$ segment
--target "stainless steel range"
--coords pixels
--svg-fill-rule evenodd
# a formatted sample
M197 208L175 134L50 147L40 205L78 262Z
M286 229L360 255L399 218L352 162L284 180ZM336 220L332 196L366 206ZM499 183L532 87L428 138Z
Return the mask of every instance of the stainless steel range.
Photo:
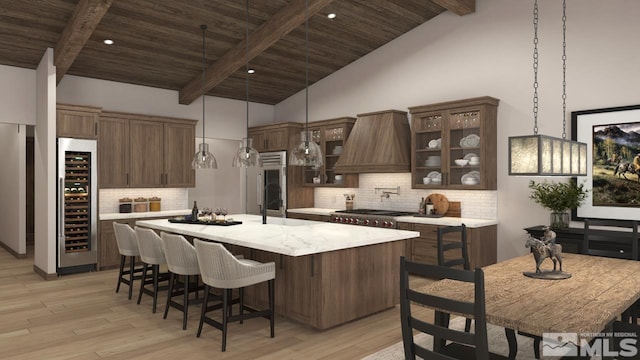
M342 210L331 213L331 222L356 225L390 228L398 228L394 217L415 215L418 213L412 212L389 210L367 209L356 209L354 210Z

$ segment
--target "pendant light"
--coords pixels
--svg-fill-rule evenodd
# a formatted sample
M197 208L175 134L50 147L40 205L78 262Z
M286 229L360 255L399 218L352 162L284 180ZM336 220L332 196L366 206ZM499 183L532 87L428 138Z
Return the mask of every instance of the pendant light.
M301 134L301 142L292 149L289 160L289 165L300 166L311 166L317 169L322 166L323 162L321 150L318 144L309 140L308 113L308 78L309 39L308 35L309 31L309 27L308 0L307 0L306 4L305 39L306 54L305 59L305 128Z
M192 169L217 169L217 162L213 154L209 150L209 145L205 141L205 65L205 32L207 28L207 24L203 24L199 27L202 29L202 133L202 143L199 144L199 149L194 156L192 162Z
M566 0L563 0L563 46L563 93L562 97L563 107L563 129L562 138L552 137L538 134L537 118L538 114L538 82L537 78L538 70L538 33L538 2L535 0L533 13L534 35L534 51L533 55L534 83L533 107L534 123L534 135L509 137L509 175L542 176L585 176L587 169L587 144L566 139Z
M260 156L256 149L252 148L252 139L248 136L249 120L249 58L249 1L247 0L246 4L246 75L246 125L247 133L233 159L232 163L233 167L253 167L260 166L261 164Z

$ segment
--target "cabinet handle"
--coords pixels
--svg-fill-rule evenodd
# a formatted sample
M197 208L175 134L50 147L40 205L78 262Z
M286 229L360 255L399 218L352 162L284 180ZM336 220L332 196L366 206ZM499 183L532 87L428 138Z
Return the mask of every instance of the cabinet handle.
M129 181L129 173L127 173L126 176L126 184L129 185L130 184Z
M98 134L98 124L97 121L94 125L94 136L96 136L97 138Z
M311 273L311 277L314 277L315 275L315 255L311 255Z
M169 184L168 183L168 173L166 173L165 176L165 185Z

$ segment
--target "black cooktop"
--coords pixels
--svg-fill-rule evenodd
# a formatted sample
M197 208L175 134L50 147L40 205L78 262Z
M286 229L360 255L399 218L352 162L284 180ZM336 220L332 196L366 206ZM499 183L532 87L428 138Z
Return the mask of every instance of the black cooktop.
M387 216L408 216L415 215L417 212L412 212L392 210L368 209L355 209L351 210L339 210L334 213L364 215Z

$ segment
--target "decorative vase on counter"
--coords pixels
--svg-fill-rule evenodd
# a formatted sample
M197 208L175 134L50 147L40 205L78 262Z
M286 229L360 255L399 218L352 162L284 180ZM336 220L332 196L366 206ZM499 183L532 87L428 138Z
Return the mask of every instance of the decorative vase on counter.
M556 212L551 212L550 223L551 228L554 229L565 229L569 227L570 217L569 212L567 211L554 211Z

